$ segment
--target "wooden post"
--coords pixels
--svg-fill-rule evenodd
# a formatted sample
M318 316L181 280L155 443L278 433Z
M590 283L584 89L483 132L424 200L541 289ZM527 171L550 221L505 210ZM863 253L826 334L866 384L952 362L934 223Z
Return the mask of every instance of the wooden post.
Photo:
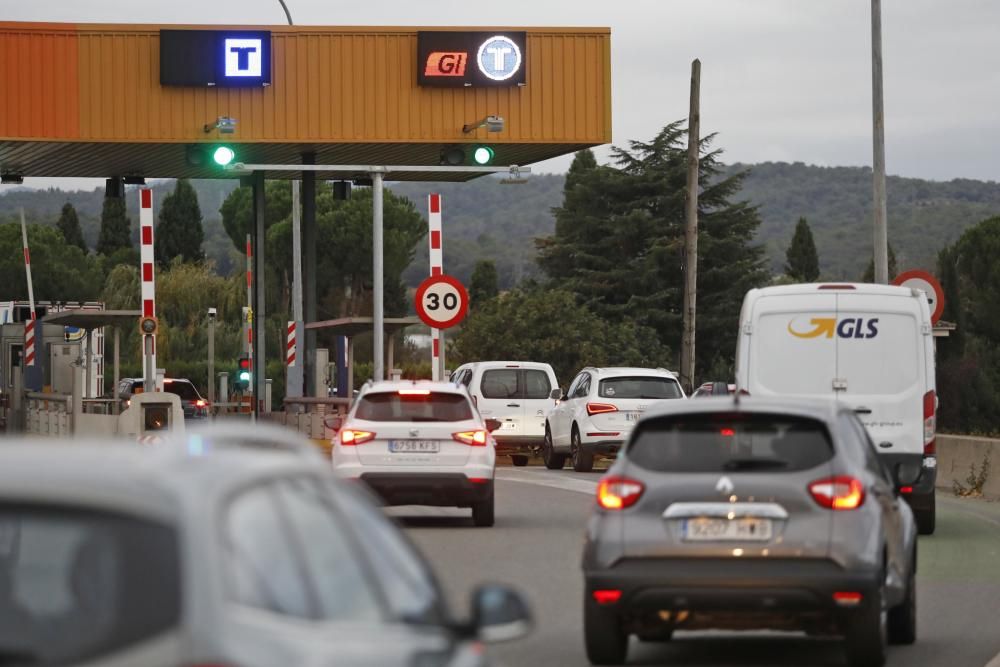
M696 59L692 62L689 117L688 122L687 189L685 239L685 273L683 311L683 332L681 356L681 381L686 391L690 394L694 389L697 273L698 209L699 181L700 108L700 60Z
M888 273L887 228L887 206L885 160L884 118L881 30L881 0L872 0L872 46L873 130L874 232L874 282L878 284L888 284L890 277Z

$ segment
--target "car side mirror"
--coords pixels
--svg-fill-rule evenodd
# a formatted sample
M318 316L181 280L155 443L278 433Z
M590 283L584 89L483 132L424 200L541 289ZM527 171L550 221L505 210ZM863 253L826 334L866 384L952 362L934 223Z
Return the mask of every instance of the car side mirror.
M560 388L553 388L550 394L550 398L557 401L562 399L563 393Z
M502 424L500 420L494 419L486 419L485 423L487 430L491 433L495 431L500 428Z
M911 463L903 462L896 464L893 470L894 482L897 488L905 486L912 486L917 483L921 475L921 464L917 463Z
M524 599L516 592L503 586L491 585L478 588L472 595L471 624L478 638L483 642L492 643L508 641L526 636L532 630L532 619L530 611Z
M323 417L323 423L325 427L337 433L341 428L343 424L343 417L336 414L328 414Z

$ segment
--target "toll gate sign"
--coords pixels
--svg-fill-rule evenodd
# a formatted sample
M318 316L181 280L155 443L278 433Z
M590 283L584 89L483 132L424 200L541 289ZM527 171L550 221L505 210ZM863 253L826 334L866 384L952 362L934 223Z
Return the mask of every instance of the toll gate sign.
M266 86L271 84L271 33L267 31L179 30L160 30L160 84L166 86L211 87L243 87Z
M418 35L417 79L420 86L439 87L501 87L520 86L526 84L526 38L524 32L490 31L486 32L421 31Z

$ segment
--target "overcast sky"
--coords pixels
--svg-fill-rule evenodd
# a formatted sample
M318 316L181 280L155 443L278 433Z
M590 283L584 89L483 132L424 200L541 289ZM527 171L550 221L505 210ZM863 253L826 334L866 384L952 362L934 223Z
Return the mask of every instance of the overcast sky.
M490 0L475 2L467 0L286 0L296 23L322 25L523 26L608 26L612 29L613 141L621 146L631 139L648 139L664 124L687 115L691 59L702 60L702 131L717 132L728 162L797 161L821 165L871 165L871 89L870 0ZM995 0L883 0L887 169L890 174L945 180L959 177L1000 181L1000 3ZM0 0L0 20L99 22L281 24L285 18L277 0L183 0L124 2L117 0ZM565 171L569 157L540 164L541 171ZM56 184L53 179L33 179L27 185Z

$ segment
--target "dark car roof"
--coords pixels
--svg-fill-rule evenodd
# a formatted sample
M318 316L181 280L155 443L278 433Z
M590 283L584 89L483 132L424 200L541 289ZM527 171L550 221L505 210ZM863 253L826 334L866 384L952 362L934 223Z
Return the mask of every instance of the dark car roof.
M832 421L841 410L841 405L833 399L825 399L786 397L761 397L737 396L709 396L693 401L661 401L653 404L645 411L640 419L638 424L661 417L691 414L733 413L756 413L779 414L812 418L823 421Z

